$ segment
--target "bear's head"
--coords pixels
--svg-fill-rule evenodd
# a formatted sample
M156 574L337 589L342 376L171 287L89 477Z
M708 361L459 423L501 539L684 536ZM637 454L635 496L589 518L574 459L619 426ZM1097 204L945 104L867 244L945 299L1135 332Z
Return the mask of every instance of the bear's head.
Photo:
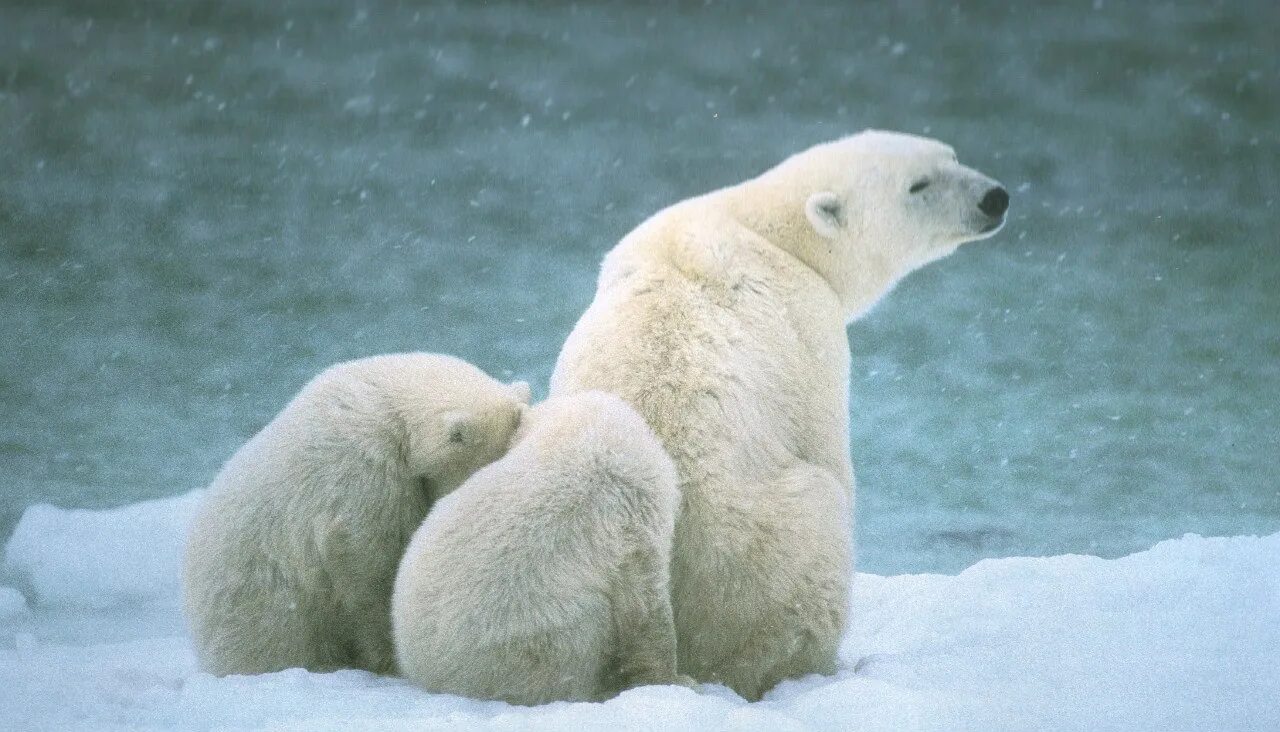
M382 477L395 475L392 485L400 491L408 478L432 501L456 488L475 471L502 456L528 408L530 389L526 382L502 383L464 360L440 353L394 353L353 360L332 366L313 379L279 418L285 421L279 428L299 435L313 451L327 459L344 452L367 461L365 467Z
M526 382L500 383L472 367L450 374L448 378L426 385L419 398L408 396L402 404L401 414L405 422L407 441L404 457L409 471L423 482L432 501L436 500L455 489L475 472L505 454L518 427L529 408L530 388Z
M955 251L959 244L991 236L1003 225L1010 197L1000 183L958 162L953 149L938 141L907 134L869 130L836 141L821 144L793 156L743 187L758 190L752 197L758 205L763 195L771 199L770 213L780 219L762 233L809 265L827 279L844 305L849 321L864 313L905 274Z

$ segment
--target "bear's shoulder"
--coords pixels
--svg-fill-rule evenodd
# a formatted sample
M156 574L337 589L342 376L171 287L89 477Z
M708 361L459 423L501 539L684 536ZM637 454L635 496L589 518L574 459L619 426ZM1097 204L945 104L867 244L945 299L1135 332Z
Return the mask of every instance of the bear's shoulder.
M783 249L743 224L724 203L718 191L678 203L656 214L632 232L607 254L602 264L599 285L601 291L628 284L639 286L643 289L671 281L716 289L737 289L746 284L785 276L792 262Z

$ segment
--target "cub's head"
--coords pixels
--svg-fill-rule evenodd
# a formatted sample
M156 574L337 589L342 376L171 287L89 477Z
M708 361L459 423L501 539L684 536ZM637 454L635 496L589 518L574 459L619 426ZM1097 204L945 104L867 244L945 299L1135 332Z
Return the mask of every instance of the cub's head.
M371 470L416 480L429 503L456 488L474 472L503 455L529 406L530 388L526 382L503 384L468 362L449 355L429 353L395 353L353 360L332 366L313 379L279 419L287 420L280 428L294 431L316 454L330 459L345 452L363 457Z
M803 223L790 234L797 240L781 243L829 280L845 305L849 320L863 313L905 274L953 252L960 244L993 235L1003 225L1010 198L1000 183L958 162L953 148L937 141L907 134L870 130L800 152L757 179L789 206L803 208Z
M407 440L404 456L408 469L422 481L432 501L455 489L475 472L505 454L518 427L529 408L530 388L526 382L503 383L493 379L469 364L460 361L437 371L433 380L422 382L417 394L405 394L401 413L406 428Z
M471 474L506 454L511 439L529 406L529 385L521 381L506 385L462 359L437 353L398 353L359 360L361 394L348 400L355 405L350 413L359 413L370 427L361 433L380 436L389 452L383 453L409 475L417 478L429 499L436 500L461 485ZM369 452L376 454L376 443Z

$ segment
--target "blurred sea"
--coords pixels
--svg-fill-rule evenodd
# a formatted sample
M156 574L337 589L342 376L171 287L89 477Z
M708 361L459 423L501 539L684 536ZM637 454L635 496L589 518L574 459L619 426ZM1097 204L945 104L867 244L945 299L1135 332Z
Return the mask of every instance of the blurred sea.
M854 356L852 412L860 570L882 573L956 571L985 556L1079 552L1115 557L1176 535L1276 532L1280 522L1280 52L1280 6L1273 2L1023 2L506 4L2 0L0 21L0 539L31 502L101 508L196 489L314 373L340 359L415 348L456 353L502 378L528 378L541 396L562 340L591 298L598 259L622 235L665 204L752 176L797 149L870 126L928 134L956 146L961 160L1004 181L1014 198L1005 232L911 277L848 333Z

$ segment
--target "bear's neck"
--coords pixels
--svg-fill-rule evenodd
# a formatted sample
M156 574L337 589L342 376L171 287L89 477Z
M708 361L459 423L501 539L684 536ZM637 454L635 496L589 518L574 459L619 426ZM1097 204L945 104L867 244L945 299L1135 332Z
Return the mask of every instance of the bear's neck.
M851 322L867 312L900 278L890 263L873 255L880 248L867 246L849 250L845 241L827 239L818 235L804 212L809 192L786 181L775 181L766 175L723 190L728 214L741 225L799 260L816 273L832 288L843 308L846 322ZM852 232L849 241L858 241L858 232Z

